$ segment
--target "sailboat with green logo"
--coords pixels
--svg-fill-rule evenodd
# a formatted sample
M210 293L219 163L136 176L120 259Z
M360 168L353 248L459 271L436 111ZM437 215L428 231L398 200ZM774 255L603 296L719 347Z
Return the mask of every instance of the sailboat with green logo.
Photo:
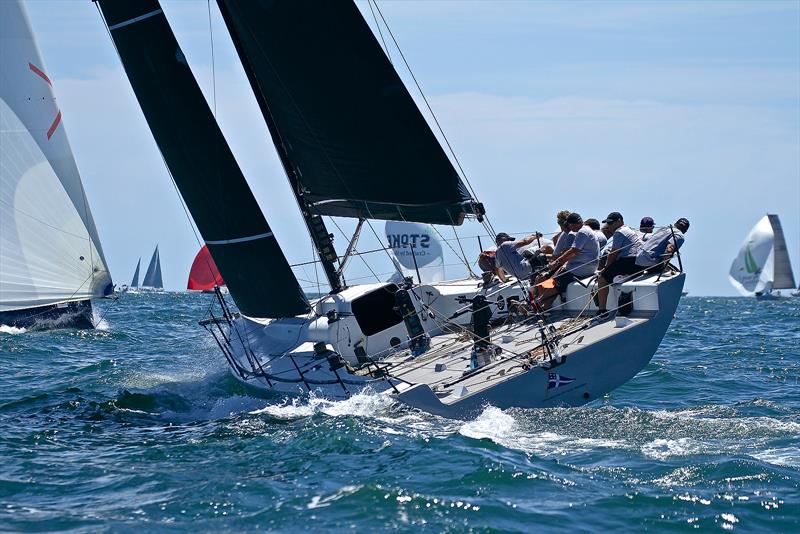
M767 214L750 231L730 269L729 278L733 286L744 296L753 296L764 299L773 298L782 296L778 290L796 288L785 239L778 214Z

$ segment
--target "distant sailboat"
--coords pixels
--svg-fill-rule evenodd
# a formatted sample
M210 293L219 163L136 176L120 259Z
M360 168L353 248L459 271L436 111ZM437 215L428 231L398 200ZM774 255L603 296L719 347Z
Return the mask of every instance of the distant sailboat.
M111 294L113 287L94 222L56 103L51 81L46 72L22 1L5 0L0 3L0 324L21 327L93 327L91 300Z
M197 254L192 264L187 285L187 290L194 291L213 292L215 287L224 287L225 283L208 249L207 245L204 245Z
M161 270L159 250L158 245L157 245L153 253L142 283L141 288L144 289L159 290L163 289L162 275Z
M138 288L139 284L139 274L140 270L141 258L139 258L138 262L137 260L137 265L130 285L129 288Z
M732 263L729 274L729 278L733 286L744 296L755 296L759 298L772 298L780 296L775 290L796 288L783 231L778 215L768 214L761 219L752 229L745 240L737 256Z

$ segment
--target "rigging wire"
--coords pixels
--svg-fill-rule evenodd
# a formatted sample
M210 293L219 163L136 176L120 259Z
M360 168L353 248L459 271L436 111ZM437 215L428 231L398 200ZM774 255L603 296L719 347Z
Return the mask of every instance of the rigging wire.
M159 146L158 148L159 154L170 178L171 182L180 202L190 227L199 246L202 247L203 243L199 236L193 220L190 215L187 207L182 196L181 195L176 182L161 150ZM104 26L117 54L120 63L124 65L124 63L109 28L106 20L100 8L99 3L94 2Z
M388 32L391 39L402 59L405 66L412 78L418 91L422 97L424 102L445 142L473 197L477 200L477 195L466 174L454 150L428 100L407 60L384 16L376 0L368 0L371 4L374 3L375 8ZM488 221L485 215L484 219Z
M390 54L389 49L385 40L381 29L380 24L377 18L372 4L374 0L368 0L368 4L377 28L385 52L390 63L390 64L394 65L393 61Z
M455 225L451 225L456 238L457 243L461 252L464 262L471 277L476 275L472 270L471 266L464 251L461 241L459 238Z
M381 280L369 264L363 257L363 254L359 253L354 246L351 255L357 255L361 260L370 272L376 279L379 283ZM329 219L336 227L342 235L346 235L342 229L333 217L329 217Z
M211 50L212 72L212 80L213 102L213 112L215 119L217 114L216 82L215 61L214 45L212 25L212 21L210 4L210 0L207 0L208 16L209 26L210 46Z

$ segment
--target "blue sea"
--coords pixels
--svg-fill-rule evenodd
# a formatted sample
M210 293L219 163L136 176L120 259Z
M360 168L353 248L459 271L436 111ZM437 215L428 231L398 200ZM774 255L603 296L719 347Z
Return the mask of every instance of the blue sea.
M800 532L800 299L766 302L749 299L685 297L653 362L625 386L581 409L501 410L489 407L473 421L455 421L424 414L376 395L360 395L342 402L265 395L240 384L231 376L213 340L197 325L213 296L182 294L125 294L117 302L101 302L95 311L104 318L96 331L19 332L0 327L0 531L139 532L365 531L496 532L678 531L721 530Z

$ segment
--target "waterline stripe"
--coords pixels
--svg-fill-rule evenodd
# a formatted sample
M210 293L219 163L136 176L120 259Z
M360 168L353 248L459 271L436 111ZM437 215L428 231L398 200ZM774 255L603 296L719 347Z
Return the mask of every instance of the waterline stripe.
M272 232L267 232L265 233L252 236L232 239L228 240L210 241L206 241L206 245L219 245L232 244L250 241L274 236Z
M162 9L156 9L156 10L128 20L113 25L109 27L109 30L114 30L134 23L156 15L162 13Z

